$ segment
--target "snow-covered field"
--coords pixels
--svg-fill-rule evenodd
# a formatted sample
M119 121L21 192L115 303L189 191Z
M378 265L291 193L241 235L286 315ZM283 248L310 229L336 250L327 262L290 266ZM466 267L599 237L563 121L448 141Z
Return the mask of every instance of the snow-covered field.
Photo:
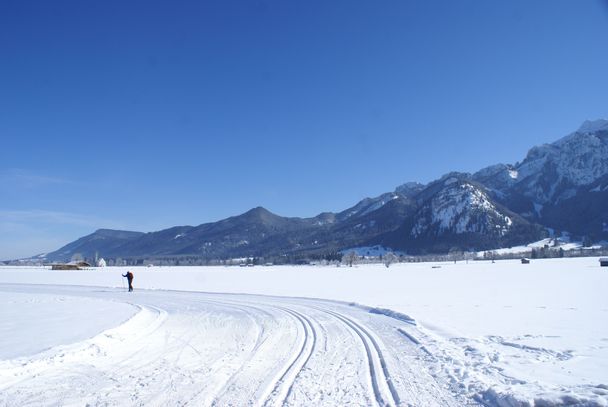
M607 246L607 242L601 241L589 247L584 247L582 241L572 241L568 235L563 237L555 238L547 238L524 245L485 251L480 251L476 253L479 258L482 258L490 254L503 255L531 255L532 250L546 247L552 250L556 250L561 249L565 251L598 249Z
M516 261L394 264L388 269L379 264L349 268L298 266L251 267L133 268L135 293L124 292L121 275L126 268L109 268L75 272L25 268L0 268L0 405L338 405L437 405L541 406L562 405L608 406L608 269L599 267L598 258L536 260L525 266Z

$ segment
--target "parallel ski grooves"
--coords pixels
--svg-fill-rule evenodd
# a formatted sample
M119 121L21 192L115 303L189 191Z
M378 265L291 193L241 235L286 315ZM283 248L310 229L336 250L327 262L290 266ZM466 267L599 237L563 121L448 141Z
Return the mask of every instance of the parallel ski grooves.
M299 374L310 358L316 345L317 337L316 331L309 319L294 310L278 306L274 307L279 309L297 319L303 328L304 332L304 339L299 352L295 359L289 364L280 377L275 383L273 389L263 405L265 406L272 405L283 405L291 393L295 381Z
M338 319L351 328L361 340L366 351L374 395L378 404L382 406L396 406L400 404L400 400L397 392L393 384L384 358L377 342L363 327L354 321L336 312L325 309L314 307L314 308L331 315ZM389 389L390 394L383 396L379 383L384 381ZM372 360L377 359L383 372L378 372ZM375 357L371 348L375 351Z

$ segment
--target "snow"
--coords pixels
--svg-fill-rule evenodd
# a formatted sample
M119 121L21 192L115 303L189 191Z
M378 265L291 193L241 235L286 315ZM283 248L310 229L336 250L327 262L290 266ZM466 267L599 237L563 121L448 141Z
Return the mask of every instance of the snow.
M513 221L507 216L502 215L490 201L484 192L468 183L456 185L452 182L457 178L450 178L444 183L454 185L438 194L431 200L430 207L431 214L430 225L425 217L420 217L410 232L412 236L418 237L433 225L437 225L439 234L449 231L458 234L470 232L486 232L495 227L501 235L507 234ZM484 217L474 216L479 214L486 214ZM499 223L493 224L493 217Z
M508 248L502 248L489 251L483 251L477 252L478 257L484 257L485 254L491 252L495 253L499 255L516 254L525 254L529 253L534 249L539 249L547 246L553 249L557 249L561 248L565 251L583 249L583 244L579 241L571 242L568 236L564 236L557 238L547 238L527 244L528 245L515 246ZM599 248L599 246L594 246L595 248Z
M605 159L608 155L608 146L607 139L600 133L608 131L608 120L586 121L578 131L572 133L551 144L533 147L529 152L525 160L517 166L519 187L525 195L541 203L545 203L556 198L564 200L571 197L574 190L564 191L554 188L559 185L572 188L589 184L608 173L608 163ZM540 176L543 172L552 176L551 187L547 190L545 185L546 179Z
M550 145L543 145L541 146L536 146L530 149L526 158L517 168L520 180L524 181L526 178L536 176L540 173L548 158L555 149Z
M534 260L525 266L517 261L395 264L388 268L381 264L350 267L296 266L253 267L131 268L135 275L135 293L123 293L120 275L127 269L109 267L96 271L56 271L28 268L0 268L1 297L20 301L35 300L33 307L61 316L78 311L52 299L116 304L133 303L141 310L124 325L117 319L87 330L77 338L63 338L63 344L37 354L43 335L31 335L32 323L24 331L8 327L21 317L18 311L2 312L0 320L0 339L10 335L12 343L25 342L33 353L0 361L0 405L48 405L53 398L66 404L115 405L122 403L156 405L191 401L191 405L243 405L252 400L287 405L374 405L462 405L515 406L608 405L608 295L608 274L595 258ZM129 311L104 312L86 305L92 321L109 314L128 318ZM56 330L68 331L74 320L57 317ZM338 304L321 298L344 301Z
M608 172L608 168L605 158L608 153L608 144L597 136L594 132L576 132L557 141L551 146L547 146L545 159L550 159L557 166L556 170L559 178L564 179L576 186L586 185L591 183ZM589 129L594 128L591 125Z
M517 170L510 169L509 171L508 169L509 176L513 179L517 179L519 174Z
M0 359L7 359L37 353L49 348L60 344L73 342L85 339L93 333L110 328L125 321L136 312L136 308L121 302L76 298L63 295L54 295L38 294L34 296L28 293L10 292L3 292L0 298L0 333Z

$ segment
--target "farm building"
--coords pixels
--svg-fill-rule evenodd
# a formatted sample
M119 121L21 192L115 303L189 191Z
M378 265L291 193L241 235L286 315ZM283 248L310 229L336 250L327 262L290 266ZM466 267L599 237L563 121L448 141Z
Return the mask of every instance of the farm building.
M603 257L605 258L600 258L599 260L601 268L602 267L608 267L608 257Z
M92 266L88 263L83 261L81 262L62 264L53 264L52 266L52 270L80 270L84 268L90 267Z

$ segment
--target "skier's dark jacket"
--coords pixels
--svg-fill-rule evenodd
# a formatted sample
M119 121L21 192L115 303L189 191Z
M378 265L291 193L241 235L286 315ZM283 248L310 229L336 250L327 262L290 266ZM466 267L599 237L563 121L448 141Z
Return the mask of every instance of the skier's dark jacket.
M124 275L122 275L122 276L127 278L130 284L132 282L133 278L133 273L129 271Z

